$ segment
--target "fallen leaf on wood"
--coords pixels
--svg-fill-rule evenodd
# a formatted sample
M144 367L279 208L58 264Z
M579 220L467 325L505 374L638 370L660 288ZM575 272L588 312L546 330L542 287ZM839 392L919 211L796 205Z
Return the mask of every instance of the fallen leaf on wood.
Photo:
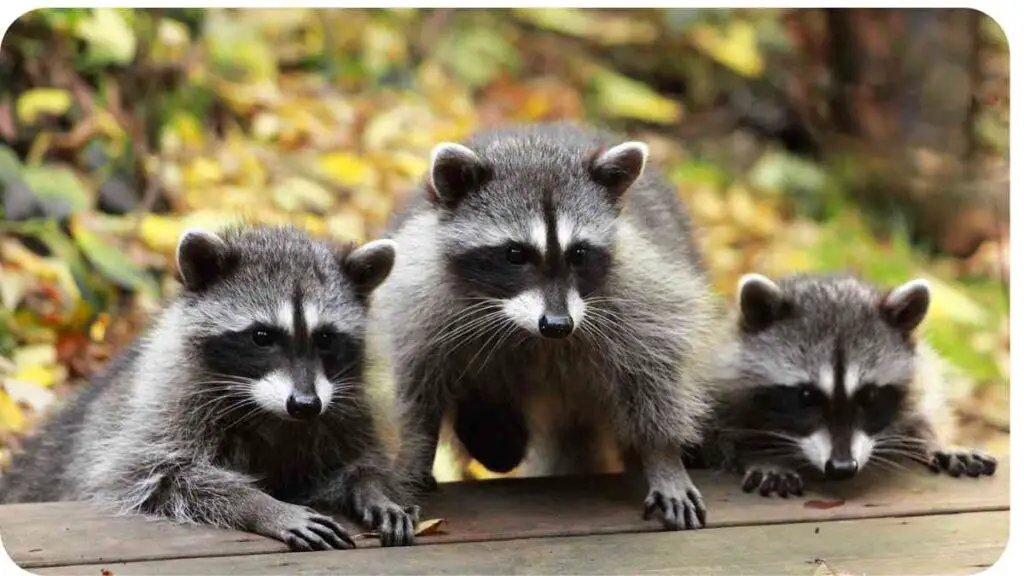
M447 520L442 518L424 520L418 523L415 530L415 535L419 536L443 534L447 525ZM375 531L355 534L354 539L361 539L378 538L380 534Z
M431 519L420 522L416 528L415 535L418 536L441 534L445 533L445 529L447 525L447 519L439 518L437 519Z

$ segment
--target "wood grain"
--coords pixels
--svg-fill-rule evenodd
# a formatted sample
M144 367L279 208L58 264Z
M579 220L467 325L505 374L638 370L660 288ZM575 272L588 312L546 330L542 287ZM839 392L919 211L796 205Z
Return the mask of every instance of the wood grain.
M446 518L447 532L419 538L418 544L495 541L525 538L660 531L660 523L641 519L641 502L645 494L642 479L622 476L601 476L581 478L546 478L499 480L446 484L424 504L424 518ZM107 562L277 553L287 550L282 543L252 534L212 528L183 526L160 520L109 517L81 502L0 506L0 538L9 555L24 568ZM766 498L741 492L735 476L694 470L693 476L704 494L709 510L709 528L721 527L998 510L1009 509L1008 465L1002 465L994 478L954 479L926 474L907 475L881 482L878 478L864 478L832 487L828 493L813 488L803 499ZM847 498L843 505L821 509L806 506L816 500L833 501L840 497ZM358 541L361 548L378 545L372 538Z
M121 564L113 563L34 570L39 575L100 574L103 568L117 576L173 574L336 574L340 572L360 574L716 574L738 575L791 574L803 576L847 576L855 574L976 574L999 559L1008 540L1009 512L964 513L932 517L868 519L770 526L746 526L692 532L627 534L485 542L470 542L439 546L202 558Z

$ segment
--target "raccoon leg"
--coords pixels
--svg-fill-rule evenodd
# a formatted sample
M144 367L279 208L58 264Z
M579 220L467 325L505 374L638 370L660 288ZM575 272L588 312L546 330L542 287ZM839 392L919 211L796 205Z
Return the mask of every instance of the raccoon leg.
M454 430L457 436L470 455L492 472L503 473L509 472L519 465L525 456L529 437L529 432L525 416L521 408L507 401L490 397L484 393L476 391L466 395L459 400L455 408L454 421Z
M703 528L706 523L706 508L701 495L689 475L680 456L678 446L671 445L642 449L640 454L644 471L650 487L649 493L644 503L644 519L651 519L655 512L660 512L664 526L671 530Z
M802 497L804 486L803 479L798 473L788 467L764 464L746 466L742 487L743 491L749 493L758 488L760 495L767 497L774 492L784 499L791 494Z
M122 502L130 511L163 516L180 522L206 524L249 531L285 542L293 550L321 550L354 548L354 542L341 525L332 518L307 507L283 502L256 488L253 479L245 475L207 464L177 461L160 463L155 467L139 467L148 473L130 486Z
M933 473L945 473L953 477L976 477L993 475L997 467L997 460L986 452L943 445L930 422L923 420L915 420L893 433L896 438L905 437L915 440L909 443L922 447L921 451L910 454L909 458L928 467Z
M381 458L366 458L363 462L348 466L317 489L313 496L305 503L319 509L346 510L358 519L368 528L378 532L382 546L406 546L414 543L415 528L420 512L419 506L403 506L395 502L392 497L397 492L395 482L386 471L386 462Z
M444 412L444 407L418 399L408 399L405 404L403 418L402 440L395 465L396 469L403 479L410 481L420 489L430 492L437 490L437 483L432 473Z

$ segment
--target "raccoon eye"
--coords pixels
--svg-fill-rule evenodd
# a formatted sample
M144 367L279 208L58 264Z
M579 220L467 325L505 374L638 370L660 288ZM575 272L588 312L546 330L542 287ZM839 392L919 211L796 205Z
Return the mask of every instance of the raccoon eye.
M251 332L251 337L254 344L259 347L267 347L272 346L275 342L275 336L273 332L264 328L256 328Z
M818 395L811 385L804 385L800 387L799 396L799 402L802 407L814 407L818 405Z
M507 248L506 257L508 262L514 265L522 265L526 263L526 253L522 246L516 245L512 245Z
M585 263L588 252L587 248L584 246L576 246L569 251L567 260L572 266L580 266Z
M878 386L872 383L863 383L861 390L861 395L862 403L866 405L872 405L876 403L879 398L879 393Z
M332 350L337 339L337 334L330 332L320 332L316 338L316 345L320 351L327 351Z

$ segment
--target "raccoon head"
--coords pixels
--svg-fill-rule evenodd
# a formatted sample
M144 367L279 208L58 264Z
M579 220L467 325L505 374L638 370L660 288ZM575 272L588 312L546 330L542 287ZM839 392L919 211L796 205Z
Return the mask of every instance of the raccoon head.
M607 149L576 150L557 140L525 134L510 134L474 148L447 142L434 147L427 187L430 200L440 213L440 234L449 274L465 301L476 302L478 311L492 310L495 317L543 338L564 339L573 334L587 314L587 298L597 294L609 276L617 220L623 195L643 171L648 152L646 144L629 141Z
M913 280L885 293L851 277L793 276L776 283L760 275L748 274L741 279L738 290L741 319L741 376L752 395L747 405L745 428L764 431L785 445L776 447L834 479L852 478L872 459L909 453L914 448L900 431L911 411L909 402L915 363L914 331L925 317L930 301L929 284L924 280Z
M336 247L314 240L294 228L244 227L217 233L190 229L181 236L177 250L177 265L184 288L180 307L189 350L201 391L220 400L224 411L234 410L239 418L260 409L289 420L307 420L321 415L362 377L364 331L368 295L389 275L395 256L393 241L380 240L358 247Z

